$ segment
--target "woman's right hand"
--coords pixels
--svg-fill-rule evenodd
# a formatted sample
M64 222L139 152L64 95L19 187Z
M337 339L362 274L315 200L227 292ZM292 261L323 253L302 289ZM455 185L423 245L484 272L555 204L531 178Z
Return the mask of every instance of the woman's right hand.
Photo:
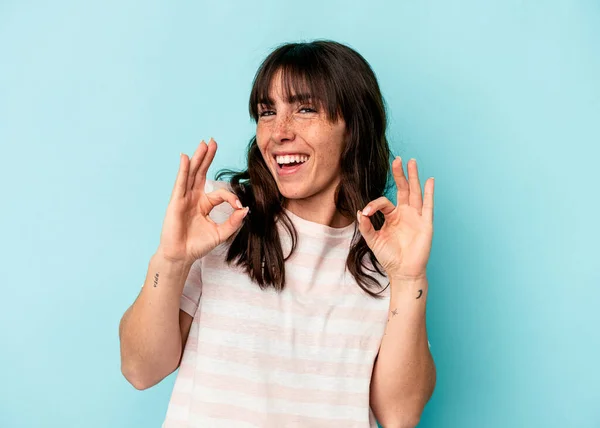
M212 138L207 145L203 140L190 160L187 155L181 153L179 170L163 224L158 253L169 261L180 262L191 264L197 259L202 257L227 239L241 226L249 208L243 208L235 194L225 189L219 189L209 193L205 193L206 173L215 155L217 147L216 143ZM228 202L235 210L223 224L216 224L209 216L210 210L223 202Z

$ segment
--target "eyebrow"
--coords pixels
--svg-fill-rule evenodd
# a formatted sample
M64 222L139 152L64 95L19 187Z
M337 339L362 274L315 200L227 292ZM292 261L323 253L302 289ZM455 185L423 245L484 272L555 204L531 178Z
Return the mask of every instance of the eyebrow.
M307 93L303 93L299 94L295 94L290 96L287 100L288 103L291 104L306 102L313 100L312 94ZM273 99L270 97L265 98L260 98L257 105L272 106L275 104Z
M301 94L295 94L290 96L288 100L288 103L293 104L299 102L306 102L312 100L312 95L308 93L303 93Z

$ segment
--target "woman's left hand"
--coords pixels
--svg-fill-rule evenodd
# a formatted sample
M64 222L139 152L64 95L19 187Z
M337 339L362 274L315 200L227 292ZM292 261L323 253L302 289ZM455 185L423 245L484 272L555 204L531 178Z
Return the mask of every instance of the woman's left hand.
M361 234L390 279L395 278L410 280L426 278L426 269L431 249L433 233L433 201L434 181L433 177L425 182L424 197L422 197L416 160L412 159L408 161L408 181L404 174L401 157L397 157L392 164L392 171L397 187L397 207L384 196L368 203L362 211L358 211L357 216ZM368 217L380 210L384 216L384 224L379 230L375 230L370 220L363 217Z

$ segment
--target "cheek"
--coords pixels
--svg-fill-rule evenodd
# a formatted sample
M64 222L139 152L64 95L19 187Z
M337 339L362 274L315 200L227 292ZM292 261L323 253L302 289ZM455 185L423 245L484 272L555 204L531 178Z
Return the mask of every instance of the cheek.
M256 141L259 148L263 154L266 147L268 140L268 136L263 127L257 127L255 134L256 136Z
M258 141L262 140L262 136L264 135L264 128L261 126L257 126L256 129L255 133L257 140Z
M321 144L322 149L321 151L323 155L327 157L328 164L336 166L339 164L341 154L344 148L344 141L345 137L344 130L332 125L328 125L325 129L324 135L326 135Z

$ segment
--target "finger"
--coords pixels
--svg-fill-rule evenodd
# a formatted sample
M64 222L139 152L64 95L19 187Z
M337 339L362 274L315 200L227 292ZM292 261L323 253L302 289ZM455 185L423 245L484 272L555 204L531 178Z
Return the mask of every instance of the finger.
M382 196L373 201L369 202L362 211L358 211L357 215L359 230L367 243L367 245L371 246L376 236L377 232L373 226L370 218L375 212L380 211L386 216L390 214L394 211L395 207L391 201L385 197Z
M206 196L213 208L214 207L224 202L227 202L235 209L226 221L217 225L221 239L224 240L228 238L242 225L244 217L246 216L249 211L249 207L243 207L237 196L232 192L222 188L206 194Z
M194 184L195 188L203 189L206 178L207 171L215 156L217 148L217 145L215 140L211 138L208 144L206 153L195 175L195 180Z
M423 203L422 198L422 190L419 179L418 174L418 168L416 159L412 158L414 159L410 159L407 166L409 178L409 205L417 209L418 213L421 214L422 212L422 207Z
M384 196L381 196L373 201L369 202L361 212L365 216L372 216L375 212L380 211L386 216L390 214L395 210L395 206L389 199Z
M397 156L392 163L392 172L397 188L397 204L400 205L409 204L409 184L404 174L401 157Z
M188 178L187 189L192 189L194 186L194 179L196 175L196 171L197 171L205 155L207 147L205 142L202 140L196 150L191 160L191 165L188 174Z
M210 204L210 207L203 207L207 213L213 208L218 205L224 202L228 202L235 210L239 210L243 209L243 207L237 196L234 193L223 188L205 194Z
M219 231L219 236L224 240L230 237L235 231L239 229L242 224L245 217L249 213L249 209L248 207L240 209L233 212L225 222L218 225L217 227Z
M371 221L369 217L365 215L359 210L357 212L357 216L358 228L361 234L364 238L368 246L370 247L374 240L377 232L374 228Z
M180 153L180 161L179 168L177 176L171 196L171 200L179 198L183 198L185 196L187 180L189 168L189 159L186 154Z
M433 216L434 194L434 181L436 180L432 177L427 180L425 184L423 208L422 216L431 224L433 224Z

